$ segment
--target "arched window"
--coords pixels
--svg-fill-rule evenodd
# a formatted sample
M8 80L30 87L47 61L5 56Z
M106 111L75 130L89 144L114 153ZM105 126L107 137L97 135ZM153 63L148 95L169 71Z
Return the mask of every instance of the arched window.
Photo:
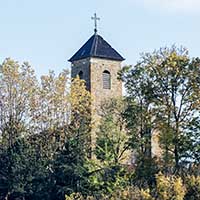
M103 82L103 89L111 89L111 75L109 71L105 70L103 73L103 78L102 76Z
M80 70L79 74L78 74L80 79L83 79L83 72L81 71Z

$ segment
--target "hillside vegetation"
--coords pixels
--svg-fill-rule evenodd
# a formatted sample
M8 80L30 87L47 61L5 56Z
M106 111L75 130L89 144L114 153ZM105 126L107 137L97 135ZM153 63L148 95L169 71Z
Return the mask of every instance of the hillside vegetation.
M70 80L69 73L65 70L56 76L52 70L38 81L32 67L27 63L20 64L12 59L6 59L0 66L0 199L5 200L90 200L128 200L200 200L200 58L190 58L187 49L173 46L169 48L162 48L152 53L142 54L137 64L133 66L125 66L119 73L119 77L124 83L126 91L126 97L104 101L99 111L101 117L98 128L94 129L95 122L91 116L94 111L92 105L92 97L85 87L84 80L77 78ZM159 144L159 154L155 155L152 151L153 144L152 139L155 133ZM91 144L93 140L90 133L95 131L96 136L95 147Z

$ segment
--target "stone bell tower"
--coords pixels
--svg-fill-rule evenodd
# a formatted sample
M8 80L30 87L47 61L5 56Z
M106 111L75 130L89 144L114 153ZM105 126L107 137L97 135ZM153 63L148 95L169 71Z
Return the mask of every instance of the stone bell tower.
M93 104L97 114L100 105L105 99L109 98L122 97L122 82L117 79L119 70L121 69L121 63L124 59L118 52L99 35L97 33L97 20L99 20L96 15L91 18L95 20L95 29L94 33L84 45L68 60L71 62L71 77L73 78L79 75L80 78L85 80L87 89L90 91L93 99Z

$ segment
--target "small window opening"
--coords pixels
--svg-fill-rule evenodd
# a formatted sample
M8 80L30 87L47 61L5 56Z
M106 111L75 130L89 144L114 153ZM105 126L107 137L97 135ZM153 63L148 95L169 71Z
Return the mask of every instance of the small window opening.
M79 74L78 74L80 79L83 79L83 72L81 71L80 70Z
M103 73L103 89L111 89L111 75L109 71L105 70Z

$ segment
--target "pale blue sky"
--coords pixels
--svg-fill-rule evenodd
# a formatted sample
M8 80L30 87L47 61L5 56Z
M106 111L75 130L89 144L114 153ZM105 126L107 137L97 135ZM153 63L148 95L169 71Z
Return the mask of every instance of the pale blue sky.
M8 56L20 62L29 61L38 75L47 73L49 69L53 69L58 73L64 68L69 68L71 64L67 61L93 33L93 22L90 17L96 12L101 19L99 26L99 34L103 36L110 44L126 58L125 64L135 64L138 59L141 52L148 52L166 45L169 46L174 44L186 46L189 50L191 56L200 56L200 0L75 0L71 1L65 0L0 0L0 63Z

